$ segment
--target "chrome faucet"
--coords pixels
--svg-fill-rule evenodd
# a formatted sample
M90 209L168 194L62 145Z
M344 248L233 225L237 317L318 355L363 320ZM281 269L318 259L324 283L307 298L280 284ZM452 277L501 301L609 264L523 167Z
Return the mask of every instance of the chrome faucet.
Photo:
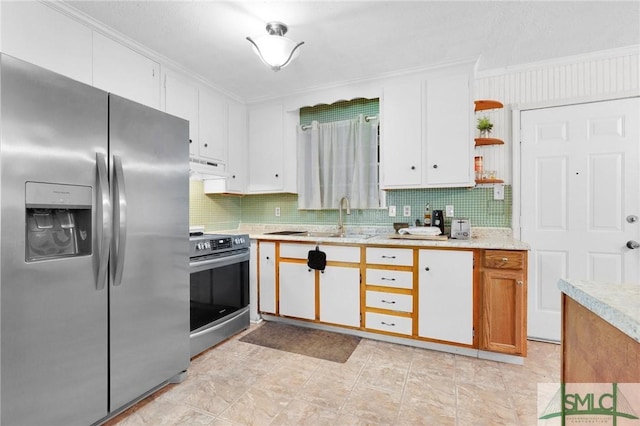
M340 234L344 235L345 231L344 232L343 213L343 203L346 202L346 214L349 215L351 214L350 209L349 199L345 196L344 196L340 199L339 204L339 211L338 230Z

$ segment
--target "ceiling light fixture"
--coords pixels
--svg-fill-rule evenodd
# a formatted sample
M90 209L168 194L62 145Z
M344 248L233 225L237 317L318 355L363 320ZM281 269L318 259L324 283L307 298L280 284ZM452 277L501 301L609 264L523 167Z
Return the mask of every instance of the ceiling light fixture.
M246 37L248 41L252 44L255 52L266 65L270 67L273 71L278 71L288 65L299 53L298 49L304 42L297 43L288 38L284 37L288 30L287 26L280 22L269 22L266 26L266 30L270 35L259 37L255 40L250 37Z

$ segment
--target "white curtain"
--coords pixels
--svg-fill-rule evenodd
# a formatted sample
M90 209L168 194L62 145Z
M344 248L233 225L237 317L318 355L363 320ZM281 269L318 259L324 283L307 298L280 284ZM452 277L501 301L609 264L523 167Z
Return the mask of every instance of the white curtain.
M315 120L307 130L298 129L298 201L300 209L330 209L339 208L339 201L344 195L349 198L351 208L360 209L375 208L379 207L377 154L378 146L378 119L366 120L361 114L357 119L320 124Z

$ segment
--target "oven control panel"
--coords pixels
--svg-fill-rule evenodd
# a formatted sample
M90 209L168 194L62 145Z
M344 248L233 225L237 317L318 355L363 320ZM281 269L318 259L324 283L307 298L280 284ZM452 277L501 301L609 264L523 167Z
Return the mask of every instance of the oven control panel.
M236 236L204 234L204 235L195 236L190 238L190 257L194 257L234 250L246 248L250 247L250 240L248 235L240 235Z

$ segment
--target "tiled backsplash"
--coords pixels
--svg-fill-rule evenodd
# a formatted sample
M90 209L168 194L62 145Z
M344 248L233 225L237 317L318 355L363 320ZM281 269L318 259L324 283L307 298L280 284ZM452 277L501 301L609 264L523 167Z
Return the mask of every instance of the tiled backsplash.
M355 225L391 225L395 222L405 222L414 223L417 217L422 221L426 202L430 204L431 209L445 209L445 205L453 204L456 217L470 218L472 226L510 228L512 213L512 187L507 185L505 189L504 200L493 200L493 187L401 190L389 191L387 195L387 205L396 205L397 217L389 217L387 209L352 210L352 214L346 217L345 223ZM338 222L338 210L298 210L296 194L285 194L249 195L243 197L219 195L204 195L202 182L191 180L190 191L190 225L204 225L208 231L238 228L240 223L297 224L332 225ZM403 206L411 206L411 216L403 217ZM280 217L275 216L276 207L280 207Z

